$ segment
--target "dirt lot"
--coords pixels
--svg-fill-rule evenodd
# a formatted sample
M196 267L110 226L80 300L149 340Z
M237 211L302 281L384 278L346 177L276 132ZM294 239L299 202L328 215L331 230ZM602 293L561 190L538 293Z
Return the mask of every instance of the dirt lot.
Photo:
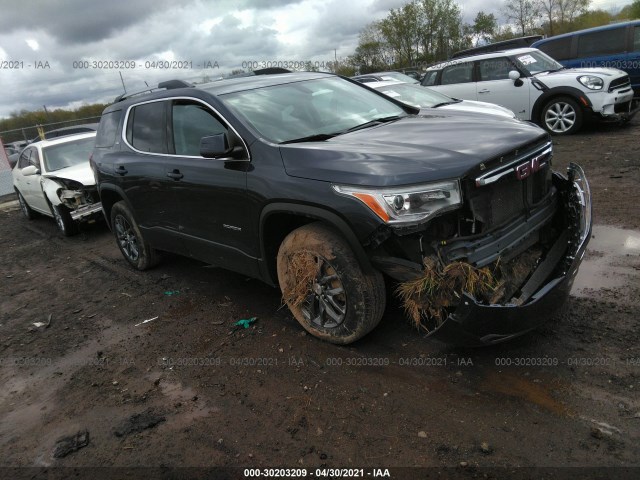
M573 137L555 139L555 168L563 168L572 160L584 166L593 188L596 229L567 310L537 332L500 347L464 351L428 339L411 327L396 303L390 304L381 325L371 334L350 348L325 344L305 334L281 303L280 292L256 281L180 257L167 257L162 265L146 273L133 272L122 258L108 229L101 223L85 227L79 237L63 238L49 217L26 221L12 202L0 206L0 383L0 467L78 467L74 474L97 475L97 470L82 467L168 467L221 467L275 467L306 468L317 476L319 467L364 468L363 476L371 478L374 468L388 468L392 478L510 477L561 478L573 473L587 479L599 472L556 467L634 467L626 470L605 470L605 477L640 478L640 335L638 327L640 296L640 119L625 127L602 126ZM60 458L53 457L59 438L87 430L89 444ZM49 469L0 470L0 477L11 478L22 472L37 478ZM215 473L211 478L244 477L243 469ZM181 470L177 477L212 475L208 470ZM233 326L239 319L257 318L248 329ZM128 478L153 477L152 471L141 470ZM101 470L110 479L123 470ZM525 467L552 467L539 472ZM417 471L400 467L433 467Z

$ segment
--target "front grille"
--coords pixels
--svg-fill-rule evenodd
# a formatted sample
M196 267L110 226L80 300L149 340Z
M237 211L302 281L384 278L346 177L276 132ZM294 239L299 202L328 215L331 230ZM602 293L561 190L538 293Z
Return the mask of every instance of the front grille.
M542 169L532 173L525 178L519 180L514 170L495 182L483 185L478 185L474 182L466 182L465 195L468 207L475 218L483 223L483 231L487 231L502 225L532 209L547 196L551 187L551 161L550 156L547 163ZM537 149L517 163L520 165L538 156L541 149Z
M630 85L630 80L628 75L624 75L624 76L617 79L612 80L609 86L609 92L611 92L615 90L620 88L629 87Z

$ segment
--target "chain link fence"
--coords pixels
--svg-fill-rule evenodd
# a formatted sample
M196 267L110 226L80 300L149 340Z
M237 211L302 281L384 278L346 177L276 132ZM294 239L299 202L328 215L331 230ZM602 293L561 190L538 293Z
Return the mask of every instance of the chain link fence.
M71 120L48 123L15 129L10 130L0 131L0 136L2 139L4 144L17 141L34 141L38 139L39 133L39 126L45 132L56 129L90 123L98 123L100 120L100 116L95 116Z

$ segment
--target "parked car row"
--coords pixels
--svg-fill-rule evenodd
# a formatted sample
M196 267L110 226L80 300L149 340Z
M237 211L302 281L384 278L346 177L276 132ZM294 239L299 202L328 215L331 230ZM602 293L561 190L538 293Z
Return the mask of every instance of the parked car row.
M554 135L576 134L586 121L593 119L626 123L638 112L640 95L640 20L633 20L569 33L548 38L530 36L482 46L455 53L451 60L429 67L420 78L421 85L437 90L454 98L493 103L512 110L519 118L537 123ZM395 72L381 72L352 77L358 81L370 83L395 79L409 83L415 82L414 78Z

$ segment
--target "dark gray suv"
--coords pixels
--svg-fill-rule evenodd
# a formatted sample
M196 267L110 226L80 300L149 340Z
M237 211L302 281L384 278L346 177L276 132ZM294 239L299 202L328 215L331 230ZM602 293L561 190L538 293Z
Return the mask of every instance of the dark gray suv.
M195 87L178 81L166 82L154 91L119 99L103 112L92 160L105 216L125 259L140 271L156 265L163 251L175 252L251 276L281 288L285 302L301 325L315 336L336 343L351 343L375 328L385 309L385 282L395 285L414 324L441 338L463 344L490 344L524 333L551 317L567 296L592 229L589 187L581 169L573 164L566 177L551 170L552 146L547 133L535 126L512 119L448 111L424 114L354 81L333 75L317 73L285 73L224 80Z

